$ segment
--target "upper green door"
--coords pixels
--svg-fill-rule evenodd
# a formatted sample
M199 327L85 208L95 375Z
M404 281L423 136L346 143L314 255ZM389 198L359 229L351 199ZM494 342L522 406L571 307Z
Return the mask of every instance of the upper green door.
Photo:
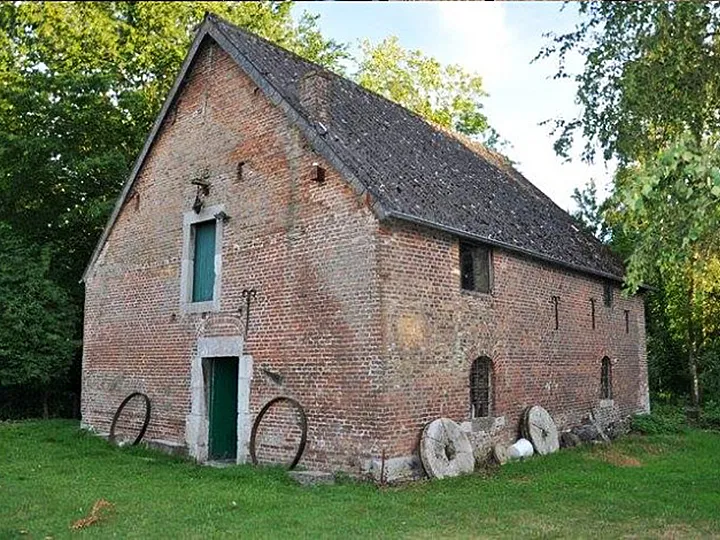
M209 384L210 388L209 409L209 458L217 460L235 460L237 455L237 404L238 382L238 358L212 358L210 362L210 371Z
M194 243L192 302L201 302L213 300L215 277L215 266L216 220L210 220L193 225Z

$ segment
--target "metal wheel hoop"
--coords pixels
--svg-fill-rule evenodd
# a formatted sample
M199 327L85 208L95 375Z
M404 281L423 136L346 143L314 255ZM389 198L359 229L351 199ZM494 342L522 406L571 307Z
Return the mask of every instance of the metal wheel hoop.
M289 465L288 470L293 470L300 460L305 448L307 440L307 418L303 407L293 398L283 396L279 396L268 401L259 412L254 422L252 427L249 445L249 452L253 464L258 465L256 453L256 438L260 423L267 412L274 404L284 401L293 406L300 413L300 424L302 433L300 443L296 454L293 460Z
M149 424L151 413L151 403L149 398L146 394L139 392L133 392L124 399L118 408L113 418L108 439L110 442L114 442L115 438L115 430L117 422L124 407L135 397L142 397L145 402L145 410L146 408L144 423L138 435L132 444L133 447L138 444L143 438Z

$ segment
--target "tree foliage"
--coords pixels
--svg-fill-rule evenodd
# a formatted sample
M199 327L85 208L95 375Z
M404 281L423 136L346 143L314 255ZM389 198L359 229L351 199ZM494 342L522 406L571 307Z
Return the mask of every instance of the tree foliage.
M656 158L621 170L616 180L617 185L607 213L611 223L616 223L637 232L634 249L629 259L627 278L628 285L633 291L656 270L669 270L673 275L686 267L705 276L710 269L707 265L720 254L720 237L717 233L720 222L720 156L717 139L698 145L692 137L686 136L658 153Z
M487 96L480 76L468 72L458 65L445 65L417 50L406 50L399 43L397 37L392 36L374 45L367 39L361 43L361 53L355 78L359 84L411 110L437 124L466 135L482 138L490 145L498 143L497 133L491 128L483 111L482 100Z
M78 312L67 293L50 278L52 271L48 249L41 249L29 245L6 224L0 222L0 386L25 386L35 390L46 389L53 383L67 376L78 344L73 338L73 332L78 316Z
M573 191L572 198L576 205L576 210L571 214L580 224L585 230L597 238L602 242L607 242L609 234L608 226L603 216L603 206L598 197L596 184L593 178L581 190L576 187Z
M578 83L577 99L582 109L578 118L556 120L558 138L554 146L560 155L567 156L577 132L585 139L584 157L591 160L599 146L606 159L615 156L623 163L651 156L687 131L698 140L704 133L720 131L720 77L720 44L718 33L720 18L720 4L712 2L609 2L591 1L576 4L581 16L580 22L572 32L558 35L548 34L550 41L537 58L555 57L559 63L557 77L573 77ZM579 53L586 59L581 73L569 73L567 65L572 53Z
M616 180L616 190L610 200L606 214L611 223L634 232L634 246L629 258L626 281L630 290L634 291L645 281L662 284L667 331L681 347L684 355L688 358L693 401L699 402L699 373L704 367L697 362L711 347L716 346L720 321L720 236L717 232L720 225L720 156L717 139L713 137L698 145L694 137L688 134L646 162L622 169Z
M605 158L617 158L620 165L615 176L612 197L602 206L613 237L631 241L626 253L628 260L627 286L632 292L642 283L649 283L658 289L648 302L651 375L665 388L672 386L668 379L674 362L676 378L687 378L694 404L699 404L700 383L720 388L720 341L717 334L720 321L720 294L718 290L720 241L717 229L720 218L720 161L717 156L720 133L720 69L718 25L720 21L720 4L695 2L579 3L581 19L572 33L550 36L551 40L538 57L555 56L559 62L558 77L574 76L578 83L577 97L582 109L578 118L556 120L556 152L566 156L578 132L585 139L584 158L591 161L599 148ZM577 51L586 59L581 73L572 75L566 69L568 60ZM685 373L677 371L678 359L684 359Z

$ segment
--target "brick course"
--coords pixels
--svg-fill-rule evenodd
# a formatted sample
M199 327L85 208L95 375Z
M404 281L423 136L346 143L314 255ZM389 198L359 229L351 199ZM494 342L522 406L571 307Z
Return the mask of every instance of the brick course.
M243 350L254 359L249 405L252 418L271 397L288 394L305 407L309 420L308 443L302 465L360 473L371 459L412 456L423 424L441 415L462 421L469 417L468 379L471 360L484 353L494 361L494 411L506 421L494 429L496 439L515 437L519 412L528 404L544 405L562 427L573 424L599 405L601 357L617 359L613 369L614 405L624 415L646 407L647 390L642 299L616 297L611 309L602 305L602 281L497 249L493 253L494 291L489 295L464 292L459 287L458 240L452 236L400 222L379 222L369 207L369 197L357 193L310 145L221 48L204 42L182 89L86 282L82 415L84 424L106 433L115 408L131 391L147 392L153 403L153 416L146 438L179 447L186 445L186 423L190 408L190 366L199 337L247 336ZM207 313L185 313L180 305L183 214L191 209L197 191L191 180L204 177L212 184L205 206L223 204L230 219L223 228L220 311ZM246 329L242 290L257 289ZM552 295L560 296L560 329L554 330ZM323 184L311 180L314 162L327 170ZM590 329L590 298L596 298L596 330ZM630 310L630 334L625 334L624 309ZM267 375L267 371L282 374L282 385ZM486 443L476 432L478 448Z

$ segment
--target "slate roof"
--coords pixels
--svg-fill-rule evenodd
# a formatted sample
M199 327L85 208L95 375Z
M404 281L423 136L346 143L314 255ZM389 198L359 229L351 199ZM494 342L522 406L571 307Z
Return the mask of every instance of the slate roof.
M255 35L210 14L199 30L184 64L127 182L85 273L85 277L96 261L138 173L171 106L202 40L209 35L224 48L265 92L271 101L282 108L310 140L315 150L328 159L356 188L370 193L375 211L381 219L395 218L450 232L459 236L484 242L587 273L618 280L624 275L623 265L610 251L592 236L580 230L573 219L517 171L486 150L432 125L414 113L356 84ZM325 103L328 119L321 125L301 104L298 82L310 71L320 71L329 81Z
M213 17L215 24L295 110L312 123L312 114L301 106L298 81L310 70L323 71L330 81L326 105L329 121L325 125L327 132L313 123L334 152L378 201L387 216L414 221L520 251L592 273L620 278L624 275L623 265L593 236L580 231L574 220L520 173L486 152L479 152L455 137L433 126L414 113L356 84L238 27Z

